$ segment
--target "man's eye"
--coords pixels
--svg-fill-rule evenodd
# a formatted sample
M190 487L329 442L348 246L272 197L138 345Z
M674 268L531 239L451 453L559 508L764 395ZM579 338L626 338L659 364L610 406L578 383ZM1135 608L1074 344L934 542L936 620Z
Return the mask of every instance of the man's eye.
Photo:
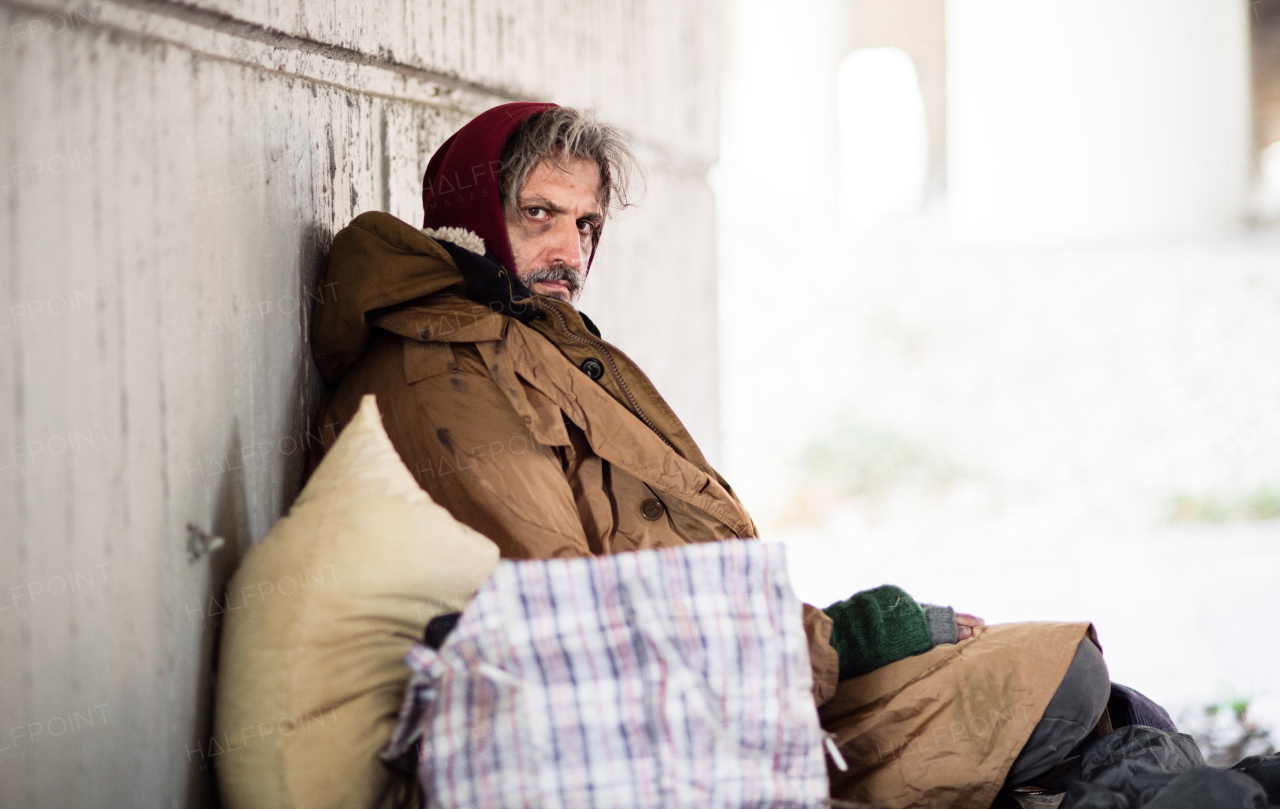
M547 213L545 209L538 207L531 207L526 209L528 214L533 218L544 218Z
M590 235L594 233L595 229L595 224L587 220L582 220L578 223L580 232L586 235Z

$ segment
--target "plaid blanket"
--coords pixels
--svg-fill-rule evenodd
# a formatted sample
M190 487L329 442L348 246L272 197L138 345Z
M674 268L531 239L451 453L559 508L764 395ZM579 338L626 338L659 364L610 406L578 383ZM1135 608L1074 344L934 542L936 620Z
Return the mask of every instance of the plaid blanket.
M418 773L428 807L808 807L828 805L822 733L811 693L811 676L799 602L787 582L784 548L748 539L580 559L502 562L438 652L419 644L405 658L412 672L398 726L384 758L402 757L420 743Z

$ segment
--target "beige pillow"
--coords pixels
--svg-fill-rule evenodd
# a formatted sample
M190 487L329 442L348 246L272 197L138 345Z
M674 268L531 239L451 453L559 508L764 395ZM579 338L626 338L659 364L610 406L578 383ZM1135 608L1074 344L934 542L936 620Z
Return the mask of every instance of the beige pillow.
M398 807L417 803L413 781L387 772L377 755L393 732L409 672L402 658L433 616L462 609L498 563L497 545L456 520L419 487L388 439L371 394L321 463L290 510L259 545L251 548L228 586L218 676L213 739L201 744L200 755L215 765L225 809L296 809Z

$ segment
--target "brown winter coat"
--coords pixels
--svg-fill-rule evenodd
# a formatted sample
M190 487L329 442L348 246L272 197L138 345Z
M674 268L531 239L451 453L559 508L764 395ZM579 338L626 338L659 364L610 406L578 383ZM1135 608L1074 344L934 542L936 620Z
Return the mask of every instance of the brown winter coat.
M321 407L318 434L332 437L353 416L364 393L375 393L389 437L425 490L457 518L494 540L506 558L543 558L618 552L756 535L754 524L725 481L711 468L690 436L645 375L621 351L594 337L573 307L552 299L536 299L546 316L527 325L467 300L461 277L447 252L420 231L388 214L363 213L335 237L324 283L333 294L314 311L313 351L325 379L339 384ZM822 702L834 692L839 662L829 642L830 620L818 610L806 609L817 698ZM605 372L594 382L580 367L592 358ZM326 446L312 445L311 468L320 460Z
M543 558L619 552L757 535L751 518L641 370L618 349L593 336L574 307L553 299L533 299L542 316L526 324L468 300L462 277L448 252L419 230L385 213L363 213L335 237L325 278L326 300L314 310L312 347L323 377L336 387L321 406L318 434L335 436L357 410L362 395L374 393L389 437L424 489L457 518L495 541L506 558ZM878 724L864 716L867 705L889 700L880 671L838 685L838 657L829 642L832 621L821 611L805 606L816 704L832 703L823 720L843 745L898 747L911 735L964 720L955 697L941 701L939 710ZM1065 630L1046 646L1028 635L1037 663L1006 677L995 655L973 655L993 669L963 674L968 680L987 675L1008 683L1027 726L991 738L979 760L950 757L932 769L932 778L1000 781L1053 694L1075 650ZM895 682L918 709L921 694L947 695L957 683L956 668L923 663L932 655L950 661L962 650L985 647L968 642L886 666L899 675ZM899 757L878 763L874 789L859 796L890 806L932 805L919 777L908 786L892 775L896 760L918 765L919 759ZM946 793L955 806L979 806L986 789ZM315 443L308 464L313 469L327 447ZM594 381L582 368L591 360L604 372ZM951 672L924 682L915 677L935 671ZM895 738L876 741L883 732Z

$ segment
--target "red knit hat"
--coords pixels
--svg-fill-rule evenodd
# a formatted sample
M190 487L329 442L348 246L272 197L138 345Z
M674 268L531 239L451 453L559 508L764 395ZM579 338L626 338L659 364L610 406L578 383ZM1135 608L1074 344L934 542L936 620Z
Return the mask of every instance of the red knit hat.
M444 142L429 161L423 182L424 228L458 227L468 229L483 238L488 249L505 267L515 269L499 192L501 157L508 140L520 123L529 116L558 106L550 103L515 102L497 106L477 116Z

